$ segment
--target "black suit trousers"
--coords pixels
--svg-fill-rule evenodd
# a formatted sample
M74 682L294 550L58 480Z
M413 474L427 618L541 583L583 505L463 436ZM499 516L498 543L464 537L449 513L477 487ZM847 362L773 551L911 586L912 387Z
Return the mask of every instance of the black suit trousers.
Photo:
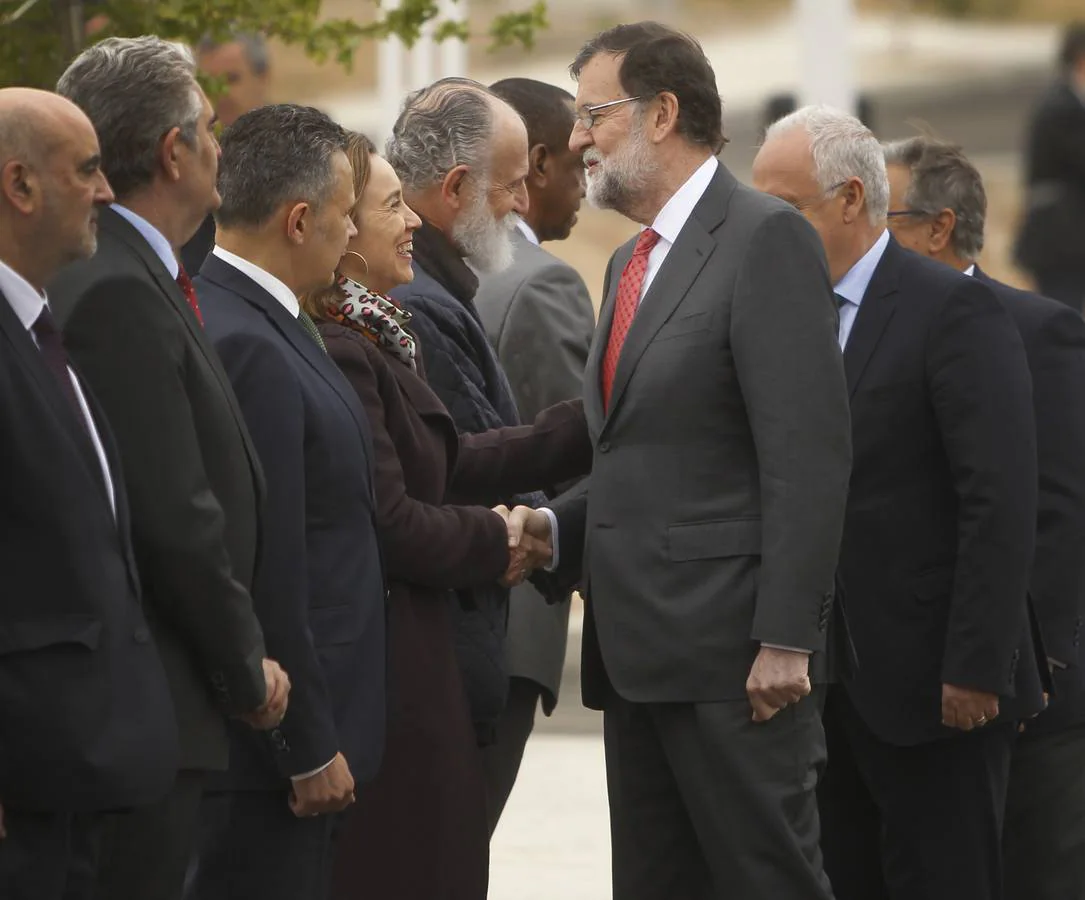
M751 706L746 700L711 703L631 703L612 694L604 713L604 734L611 827L614 900L829 900L832 895L821 863L815 784L825 760L825 748L816 695L782 711L767 723L753 723Z
M7 835L0 843L0 898L7 900L95 900L95 872L97 863L101 818L97 813L29 812L4 808L4 822Z
M861 719L842 686L830 687L824 717L829 762L818 790L825 864L837 900L1002 900L1001 837L1015 724L1000 721L973 731L914 746L900 747L878 740Z

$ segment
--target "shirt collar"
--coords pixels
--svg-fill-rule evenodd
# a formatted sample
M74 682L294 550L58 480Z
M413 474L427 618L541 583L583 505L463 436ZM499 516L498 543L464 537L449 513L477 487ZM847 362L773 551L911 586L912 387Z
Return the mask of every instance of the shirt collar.
M540 242L535 231L533 229L524 219L518 218L517 223L517 227L527 240L534 245L539 246Z
M889 241L889 232L886 228L876 242L834 287L834 292L849 302L858 307L861 303L876 269L881 260Z
M4 262L0 261L0 290L24 327L29 331L40 315L46 302L43 294L38 292L27 280Z
M968 268L964 270L964 274L968 276L974 276L976 267L975 264L970 264Z
M253 263L217 245L211 250L215 256L242 272L279 302L293 318L298 318L300 307L299 301L293 291L277 278Z
M162 262L166 269L175 281L178 277L180 266L172 247L167 239L155 226L133 211L117 203L113 203L109 207L133 226L147 242Z
M719 166L718 160L713 156L705 161L670 198L657 215L651 227L665 241L673 245L697 204L709 186Z

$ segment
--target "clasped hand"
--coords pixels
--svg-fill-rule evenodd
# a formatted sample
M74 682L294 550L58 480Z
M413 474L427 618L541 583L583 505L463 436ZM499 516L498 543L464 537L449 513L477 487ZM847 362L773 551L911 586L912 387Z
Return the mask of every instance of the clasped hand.
M530 572L547 564L553 558L549 519L544 512L524 506L517 506L511 511L503 504L492 509L505 521L508 534L509 562L505 573L500 580L501 585L509 587L521 584Z
M269 730L279 725L286 712L291 685L288 676L275 660L264 658L263 665L266 689L265 700L261 707L240 717L245 723L258 730Z

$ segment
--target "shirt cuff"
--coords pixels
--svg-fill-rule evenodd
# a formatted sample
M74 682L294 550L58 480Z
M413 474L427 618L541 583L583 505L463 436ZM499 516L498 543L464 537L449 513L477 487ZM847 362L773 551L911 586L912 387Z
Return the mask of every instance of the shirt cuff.
M765 648L806 654L810 655L813 651L806 649L792 647L769 643L762 642L761 647Z
M323 765L309 772L290 776L290 780L294 782L307 779L316 775L322 772L331 766L335 760L334 756L333 758Z
M551 536L552 556L550 562L542 568L543 570L551 573L557 570L559 563L559 553L558 524L556 516L549 508L541 507L539 510L547 516L550 526Z

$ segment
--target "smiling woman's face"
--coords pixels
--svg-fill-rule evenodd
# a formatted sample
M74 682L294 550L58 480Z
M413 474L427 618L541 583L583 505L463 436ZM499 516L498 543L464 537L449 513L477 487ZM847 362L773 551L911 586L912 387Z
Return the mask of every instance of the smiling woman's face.
M401 182L389 163L376 154L371 154L368 181L356 209L354 218L358 233L349 243L347 249L364 257L368 268L348 252L341 264L341 272L376 292L386 294L396 286L410 282L413 278L412 261L412 234L421 224L421 220L404 202Z

